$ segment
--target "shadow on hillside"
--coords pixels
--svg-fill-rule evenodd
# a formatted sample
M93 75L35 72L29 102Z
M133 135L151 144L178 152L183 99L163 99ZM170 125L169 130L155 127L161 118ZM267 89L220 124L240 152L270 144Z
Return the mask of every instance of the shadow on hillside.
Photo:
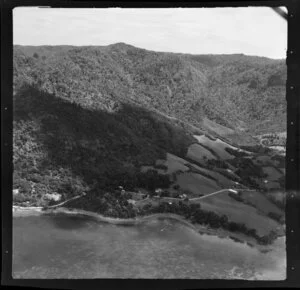
M38 168L41 175L48 175L53 173L63 179L66 174L64 170L70 170L73 175L82 179L90 186L97 184L100 188L113 184L114 186L121 180L133 174L142 164L153 164L156 159L165 157L166 151L181 156L185 155L190 139L182 129L154 115L150 112L140 107L128 104L121 104L119 110L112 113L102 110L96 110L85 108L74 102L62 99L39 90L32 86L27 86L21 89L14 99L14 121L19 124L34 123L39 130L29 130L28 134L39 144L43 144L43 148L48 157L39 162ZM27 157L32 160L36 159L37 152L31 151ZM17 130L14 134L22 134Z

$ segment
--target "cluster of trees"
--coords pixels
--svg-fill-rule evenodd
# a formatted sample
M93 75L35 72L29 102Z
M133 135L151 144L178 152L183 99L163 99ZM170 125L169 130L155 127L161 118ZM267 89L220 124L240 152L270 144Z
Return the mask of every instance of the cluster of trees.
M158 188L168 188L171 184L170 178L169 175L165 174L160 174L155 170L151 170L151 169L145 172L139 172L137 175L137 187L141 187L149 190L152 191Z
M273 150L269 149L271 148L265 147L261 145L255 144L257 145L241 145L240 148L245 150L248 151L255 153L262 154L267 154L271 152Z
M230 154L236 157L243 157L248 155L246 152L237 150L227 147L224 149Z
M249 158L236 157L236 158L227 161L236 168L235 174L239 176L241 179L243 184L247 185L247 186L255 188L260 188L260 186L256 181L255 179L260 179L265 178L268 176L267 175L263 170L261 166L254 164L254 162Z
M281 136L275 133L271 134L266 134L261 137L262 139L262 144L266 146L286 146L286 136Z
M285 185L286 181L285 175L283 175L277 180L279 184L281 189L285 189Z
M270 233L263 236L257 238L258 243L263 245L267 245L272 243L278 236L275 231L271 230Z
M228 169L229 167L227 162L221 159L207 159L206 161L206 165L208 169L214 169L215 167L219 168Z
M277 221L277 222L282 224L284 221L282 215L274 212L270 212L268 213L268 217L269 217L274 220Z
M154 168L158 169L167 170L168 168L166 165L162 164L156 164L155 163Z
M108 192L98 189L90 192L85 196L84 196L79 199L75 199L67 203L68 208L84 209L82 210L92 211L106 216L118 218L131 218L136 216L137 210L132 204L127 201L131 197L129 193L123 195L118 191Z
M285 156L280 155L276 154L275 154L270 158L273 160L279 163L276 166L280 168L285 168Z

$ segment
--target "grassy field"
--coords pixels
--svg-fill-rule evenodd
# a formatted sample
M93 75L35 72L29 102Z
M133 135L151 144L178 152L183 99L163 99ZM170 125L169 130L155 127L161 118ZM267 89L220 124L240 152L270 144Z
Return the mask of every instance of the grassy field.
M231 180L223 175L215 171L199 167L199 166L193 164L190 167L191 172L201 174L208 175L217 180L218 184L224 188L229 188L235 185L235 183Z
M171 174L178 171L187 171L190 169L186 166L184 165L188 163L186 160L169 153L167 153L167 159L165 160L157 160L156 163L158 165L163 165L167 166L167 168L166 173Z
M208 119L209 118L204 117L203 120L203 127L209 131L211 131L217 133L218 135L226 137L226 136L234 134L235 132L234 130L229 128L225 126L223 126L213 121Z
M231 159L235 157L233 156L226 151L225 148L237 149L237 148L233 146L226 143L219 139L213 140L204 135L198 136L200 135L194 135L194 136L198 141L199 143L204 145L210 148L222 159Z
M212 159L216 159L216 158L210 151L198 144L192 144L189 148L186 156L190 159L195 161L201 163L203 162L203 158Z
M206 210L213 211L220 215L224 214L228 216L229 221L244 223L247 227L256 229L258 235L264 235L268 234L271 230L278 231L279 224L275 221L266 216L261 214L253 207L245 204L241 202L236 201L229 197L228 194L219 194L200 201L200 203L202 208Z
M266 196L259 192L254 191L243 191L241 197L245 200L253 204L254 204L255 207L266 214L273 212L282 215L284 214L284 212L271 202L270 202Z
M263 167L263 171L268 175L268 178L266 179L273 181L277 181L282 175L282 173L278 172L279 171L275 168L270 166L266 167Z
M177 176L177 179L176 184L177 184L183 189L191 191L194 195L198 196L200 194L205 195L221 189L215 181L208 178L202 175L194 173L184 173Z
M271 197L278 201L283 202L286 198L286 193L282 190L280 191L275 191L266 193L266 195Z
M272 182L268 182L266 185L266 188L269 190L275 190L280 188L280 186L279 182L271 181Z

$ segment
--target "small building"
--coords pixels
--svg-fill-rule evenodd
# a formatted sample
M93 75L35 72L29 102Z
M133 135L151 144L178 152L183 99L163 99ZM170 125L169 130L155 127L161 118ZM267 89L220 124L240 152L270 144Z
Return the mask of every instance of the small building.
M158 188L159 189L155 189L155 193L160 195L162 193L162 189Z
M136 203L136 201L132 199L128 199L127 201L129 201L127 202L133 205L137 204Z
M20 191L19 189L13 189L13 195L17 195L21 192Z
M235 194L238 194L238 191L237 190L229 189L228 191Z
M46 193L45 196L46 199L50 200L59 201L61 199L61 195L57 193L53 193L53 194Z

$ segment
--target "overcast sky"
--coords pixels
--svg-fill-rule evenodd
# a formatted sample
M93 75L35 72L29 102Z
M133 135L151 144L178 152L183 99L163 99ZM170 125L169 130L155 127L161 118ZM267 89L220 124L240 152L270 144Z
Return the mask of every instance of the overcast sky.
M69 9L20 7L13 10L13 36L14 44L33 45L106 45L118 42L124 42L132 45L150 50L199 54L219 54L242 53L249 55L256 55L274 58L285 58L287 46L287 22L269 7L225 8L189 8L141 9L114 8L104 9L83 9L75 8Z

